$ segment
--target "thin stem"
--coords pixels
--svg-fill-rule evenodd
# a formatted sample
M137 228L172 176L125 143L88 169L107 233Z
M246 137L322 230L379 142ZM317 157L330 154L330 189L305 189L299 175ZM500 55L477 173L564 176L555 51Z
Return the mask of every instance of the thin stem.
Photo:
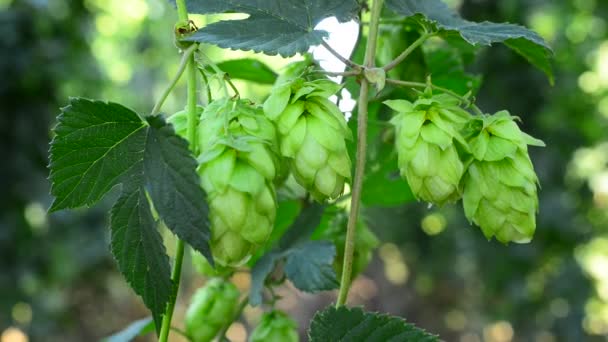
M421 88L425 88L430 85L432 89L438 90L458 99L464 103L465 107L469 107L478 115L482 115L483 113L479 107L478 107L468 99L446 88L427 83L408 81L404 81L392 79L386 79L386 83L400 86L409 87Z
M355 69L361 69L361 65L359 65L353 61L350 60L346 58L340 54L335 50L324 40L322 40L321 44L333 55L343 63L348 66Z
M225 341L229 341L226 336L226 333L233 322L234 322L241 316L242 312L245 308L249 302L249 296L245 296L241 302L240 303L232 319L223 327L218 336L220 336L219 340L220 342Z
M166 88L161 96L154 106L150 114L151 115L155 115L159 113L162 106L173 89L180 79L188 63L190 57L197 47L197 44L193 44L184 51L177 73L171 81L168 87Z
M228 84L238 98L239 96L240 98L240 94L238 90L232 81L229 75L225 73L224 75L224 79Z
M355 175L353 182L351 205L348 221L342 274L338 298L336 303L336 307L342 306L346 303L351 281L353 257L354 255L356 223L358 218L365 166L367 149L367 125L369 82L362 77L358 103L358 119L357 142L356 164ZM373 68L374 64L379 22L383 0L375 0L372 7L370 24L366 49L365 60L365 68Z
M199 71L203 79L204 84L205 86L207 99L207 103L209 103L213 101L211 90L211 89L208 78L205 72L202 68L199 68Z
M165 314L163 317L159 339L159 342L167 342L168 340L169 331L171 330L171 321L177 297L179 289L179 286L184 253L184 244L182 240L178 239L176 245L176 252L175 261L172 272L171 278L173 283L173 287L169 302L167 306Z
M433 33L424 33L415 41L410 45L397 57L392 61L385 65L383 68L386 72L394 68L404 60L418 47L425 41L430 37L433 36Z
M179 290L184 253L184 242L178 238L176 244L176 250L175 259L171 276L173 287L172 292L163 317L159 339L159 342L167 342L171 326L171 322L176 301ZM190 148L194 153L196 144L196 107L197 103L196 92L196 67L194 61L194 55L192 53L187 59L187 96L188 128L187 133L190 144ZM188 14L185 0L176 0L178 15L179 22L184 22L188 20Z
M361 70L356 70L341 72L334 72L322 70L314 70L310 72L313 73L319 73L334 77L340 76L345 77L356 76L361 74Z

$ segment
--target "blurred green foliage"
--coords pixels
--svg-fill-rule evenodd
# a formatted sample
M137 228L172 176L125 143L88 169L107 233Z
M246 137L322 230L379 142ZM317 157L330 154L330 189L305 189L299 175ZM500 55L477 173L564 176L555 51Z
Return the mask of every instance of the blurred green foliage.
M459 91L482 84L476 96L479 106L488 112L506 109L522 118L524 130L548 143L546 148L530 150L542 185L537 233L531 244L506 246L485 240L477 229L469 226L458 207L428 208L423 204L394 205L399 199L378 196L384 192L367 190L365 218L382 243L365 276L372 279L377 292L366 303L366 308L398 314L450 341L601 341L608 332L608 83L608 2L600 0L553 1L549 0L447 1L460 9L466 19L516 22L528 25L548 40L555 50L555 86L551 88L543 74L503 46L469 52L451 61L451 72L467 76L467 84L450 84L450 78L436 80ZM102 337L145 315L145 310L117 272L109 252L106 211L112 199L92 210L46 215L50 202L46 169L49 132L59 108L73 95L118 101L140 112L148 112L177 67L178 58L170 37L175 15L165 0L0 0L0 191L0 337L8 327L18 328L35 341L85 341ZM451 48L430 43L423 52L412 55L409 61L390 75L422 81L421 67L442 74L442 64L428 52ZM383 155L381 147L386 139L380 126L369 124L379 142L370 146L380 155L374 171L393 180L389 165L396 167L395 155ZM255 85L237 80L242 95L261 101L271 86ZM252 54L205 47L207 56L216 61L245 57ZM180 110L185 88L179 87L166 104L168 112ZM388 25L385 45L392 47L391 40L416 39L406 32L393 33ZM286 62L280 58L254 55L278 71ZM386 111L373 103L369 106L378 120L386 120ZM196 17L200 25L214 17ZM400 91L393 94L412 97L412 92Z

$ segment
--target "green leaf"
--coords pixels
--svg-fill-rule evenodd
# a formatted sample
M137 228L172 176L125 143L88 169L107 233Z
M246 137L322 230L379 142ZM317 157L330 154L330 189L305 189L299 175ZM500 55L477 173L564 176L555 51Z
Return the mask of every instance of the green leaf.
M277 78L277 74L268 66L260 61L252 58L242 58L244 59L239 59L224 61L216 65L233 79L240 79L265 84L274 84Z
M189 12L204 14L229 12L245 13L251 15L247 18L242 20L228 20L208 25L184 40L215 44L223 48L249 50L274 55L279 54L286 57L305 52L311 46L320 44L323 38L327 36L327 32L322 30L314 30L315 26L324 18L335 16L341 23L356 18L360 6L356 0L331 0L319 1L305 0L301 1L283 0L268 0L264 1L250 0L188 0L187 5Z
M465 71L463 58L458 50L444 43L430 46L425 46L423 50L425 62L434 85L449 89L461 95L465 95L470 91L474 94L476 94L481 84L481 76L468 73Z
M64 108L58 118L58 124L54 130L56 135L51 143L50 154L50 169L51 193L55 198L50 210L51 212L62 209L89 206L100 200L108 191L121 182L131 173L141 171L146 132L146 125L136 113L118 104L89 101L84 99L71 99L70 105Z
M137 337L142 336L154 330L154 323L152 317L148 317L133 322L123 330L116 333L103 339L102 338L102 342L127 342L131 341Z
M339 283L337 279L333 265L336 252L335 246L330 242L326 241L310 241L295 246L286 252L287 256L286 263L284 268L287 278L291 280L295 287L306 292L315 292L335 289L339 287Z
M170 278L169 261L152 212L152 206L169 228L178 236L212 261L208 243L210 233L207 215L208 208L195 170L196 162L190 154L186 141L175 135L174 130L159 117L149 117L145 122L134 112L118 104L74 98L67 107L63 107L50 149L50 166L51 194L56 198L50 211L93 205L115 186L122 184L122 193L111 211L112 249L121 271L136 293L140 295L151 310L157 326L168 300L172 284Z
M160 328L161 318L171 294L172 284L170 273L169 259L166 253L162 238L156 228L156 223L152 215L145 192L142 188L137 188L130 192L124 192L113 207L111 213L111 226L112 234L111 249L118 263L120 270L136 293L141 296L145 304L152 312L157 330Z
M337 288L335 273L332 268L333 278L328 273L327 267L331 267L335 250L331 253L325 249L313 246L309 246L315 253L322 252L323 254L314 262L310 262L311 255L306 254L312 252L306 250L306 242L319 224L323 215L325 206L314 203L304 209L279 242L277 247L260 258L252 268L251 277L250 304L254 306L262 304L262 292L267 278L273 271L278 261L285 259L285 265L290 265L290 270L287 276L300 290L311 292ZM302 281L300 272L292 268L299 267L308 262L307 276L316 279L312 282ZM332 254L331 260L327 257ZM309 260L305 261L308 256Z
M552 51L548 44L536 33L522 26L508 23L495 23L486 21L479 23L468 21L459 16L457 12L451 9L442 0L387 0L386 4L388 8L399 14L409 17L417 15L422 15L439 29L446 32L450 35L454 33L472 45L490 45L494 43L504 43L546 74L552 84L553 76L550 59L552 55Z
M367 206L382 206L386 207L395 206L416 200L406 180L400 177L397 164L397 158L393 144L384 143L379 146L378 154L368 165L368 170L364 178L363 189L361 197L362 202Z
M401 318L384 314L365 312L360 308L348 308L343 306L338 308L331 306L322 311L318 312L313 319L308 333L309 341L314 342L328 341L345 342L357 342L361 341L370 342L383 342L387 341L402 342L432 342L439 341L438 337L429 333L406 322Z
M166 124L161 117L150 117L146 119L150 125L146 142L144 157L144 170L145 188L149 193L155 208L168 228L180 238L202 254L206 256L213 266L213 263L208 243L210 236L208 217L208 209L204 193L199 185L199 178L195 170L197 165L196 161L191 155L186 141L175 134L171 126Z

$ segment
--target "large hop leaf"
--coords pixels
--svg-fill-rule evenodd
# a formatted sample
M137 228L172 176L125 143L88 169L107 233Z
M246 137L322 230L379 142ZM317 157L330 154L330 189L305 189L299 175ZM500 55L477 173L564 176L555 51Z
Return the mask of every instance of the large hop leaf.
M194 295L186 313L185 321L186 331L191 340L197 342L204 342L211 341L225 325L231 322L236 312L240 293L234 284L223 280L219 278L214 278L208 282L204 287L199 289Z
M404 100L391 100L383 102L400 114L393 118L391 122L396 128L396 146L400 171L402 176L406 178L415 196L421 200L440 205L449 202L453 202L460 198L459 185L464 170L464 166L459 157L455 141L459 141L462 147L466 149L466 144L461 136L459 131L469 118L469 114L460 108L457 101L445 95L437 95L430 98L421 98L414 103Z
M327 36L327 32L322 30L316 30L315 26L325 18L334 16L342 22L354 19L357 15L360 6L356 0L334 0L314 1L286 0L190 0L188 4L188 10L193 13L207 14L211 13L234 12L250 14L245 20L228 20L208 25L187 38L187 40L214 44L224 48L251 50L272 55L279 54L286 57L305 52L311 46L320 44L323 38Z
M291 171L298 183L307 189L315 199L322 201L328 198L335 198L342 193L345 181L351 177L351 163L346 147L345 139L352 139L351 133L348 128L344 117L336 105L327 99L339 90L339 85L327 80L319 80L308 82L298 80L288 82L275 86L271 94L264 105L264 113L276 123L280 139L280 151L283 156L289 158Z
M297 323L284 313L280 311L275 310L263 315L259 324L253 331L250 338L250 342L298 342L299 338L297 330Z
M266 242L272 230L276 214L276 195L273 181L277 174L278 160L274 152L274 147L276 142L274 126L264 116L261 110L245 101L223 100L209 105L201 117L199 146L201 151L199 171L203 187L207 193L209 198L212 241L212 252L217 262L222 265L237 266L246 262L257 247Z
M463 202L466 218L480 226L484 234L488 239L494 236L501 242L506 243L511 241L521 243L529 242L535 230L535 215L538 209L537 186L538 180L527 152L527 145L544 146L542 142L522 132L514 122L514 118L505 111L476 120L480 130L471 134L468 140L474 157L464 177L463 185L464 189Z

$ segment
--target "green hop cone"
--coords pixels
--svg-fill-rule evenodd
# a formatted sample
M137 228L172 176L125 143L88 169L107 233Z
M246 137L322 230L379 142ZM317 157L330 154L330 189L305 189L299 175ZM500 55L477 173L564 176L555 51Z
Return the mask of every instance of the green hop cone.
M343 114L333 102L329 101L328 97L336 93L341 87L335 83L324 79L307 82L298 79L276 85L264 105L264 111L267 117L274 121L277 127L280 143L280 152L282 156L288 158L291 171L298 183L309 191L316 200L323 201L329 198L335 198L342 194L345 182L351 177L351 162L346 147L346 139L353 139Z
M298 342L299 338L297 330L297 323L284 313L280 311L275 310L263 315L259 324L253 331L249 340L251 342Z
M205 286L197 290L193 297L186 313L185 320L186 333L193 342L204 342L211 341L225 325L230 323L235 316L238 305L240 293L234 284L223 280L219 278L215 278L207 282Z
M359 274L365 270L372 258L374 249L378 246L379 241L375 234L371 231L361 216L357 221L355 240L355 246L352 265L352 278L354 278ZM334 268L338 277L341 277L343 267L344 251L348 219L348 213L340 212L327 223L328 227L319 235L315 236L315 239L331 241L335 245L336 251L336 255L334 263Z
M423 97L412 103L405 100L390 100L383 102L399 114L390 120L396 129L396 149L398 156L398 163L401 175L406 179L417 199L439 205L456 201L460 198L459 183L464 171L464 166L460 159L457 146L454 142L459 141L461 148L466 149L466 143L459 132L471 116L459 106L459 102L448 95L441 94L428 97Z
M266 242L273 228L277 207L274 181L279 165L276 153L276 135L274 126L263 114L261 109L244 100L221 100L210 104L202 114L199 130L200 165L198 169L202 185L208 196L211 226L211 246L214 259L219 265L236 267L245 263L259 246Z
M494 236L501 242L506 243L510 242L525 243L530 241L535 231L535 215L538 210L537 188L538 180L527 150L527 145L544 146L543 142L532 137L521 131L507 111L501 111L492 116L486 116L472 121L469 127L477 126L469 135L468 140L473 158L463 178L463 204L466 217L480 227L488 240Z

